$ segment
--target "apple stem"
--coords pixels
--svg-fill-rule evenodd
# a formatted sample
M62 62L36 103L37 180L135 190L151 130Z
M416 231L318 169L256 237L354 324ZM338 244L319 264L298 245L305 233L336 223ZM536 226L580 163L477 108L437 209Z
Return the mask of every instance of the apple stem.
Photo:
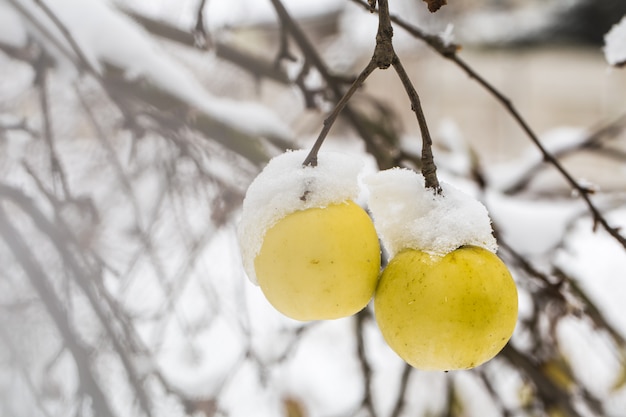
M402 83L410 101L412 110L415 112L422 138L422 173L425 179L425 185L437 194L442 193L436 173L436 168L432 152L432 141L418 94L393 47L392 38L394 34L389 11L388 0L378 0L378 11L379 21L376 39L376 46L372 57L366 66L338 102L333 110L324 121L322 130L303 163L303 166L316 166L318 153L332 126L343 109L354 94L362 85L375 69L386 69L392 66ZM369 10L374 13L376 0L369 0Z
M345 93L341 98L332 111L324 121L322 130L304 161L302 166L316 166L318 153L332 126L341 112L345 107L355 92L363 83L376 67L373 61L370 61Z

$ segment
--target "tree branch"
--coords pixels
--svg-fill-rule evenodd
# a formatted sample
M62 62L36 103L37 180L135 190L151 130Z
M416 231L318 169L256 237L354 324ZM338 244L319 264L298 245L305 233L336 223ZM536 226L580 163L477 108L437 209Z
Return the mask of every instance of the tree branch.
M0 200L10 201L28 215L39 230L46 235L59 254L66 267L71 272L75 282L85 295L97 316L122 363L131 384L143 409L147 415L151 415L150 401L145 391L139 374L132 363L114 328L115 323L105 312L94 287L88 284L99 280L95 273L87 266L82 264L74 255L69 246L65 244L68 240L69 232L64 228L50 222L46 217L35 205L30 198L17 189L0 183ZM33 264L33 270L27 269L22 262L28 261L28 257L18 258L19 253L23 255L22 245L28 253L28 247L16 230L9 224L6 228L7 237L16 234L17 244L15 257L29 275L42 281L47 279L42 269L40 274L37 269L38 263ZM68 330L62 327L60 329L63 337L74 337L71 328ZM48 306L53 317L61 312L54 310L54 306ZM0 221L5 214L0 206ZM44 291L54 291L46 287ZM82 356L78 356L76 360L82 360ZM80 355L80 350L75 351Z
M345 94L341 94L340 88L330 81L331 77L327 68L300 28L295 24L282 4L279 0L271 0L284 26L288 29L306 56L320 72L339 99L334 109L324 122L322 130L302 165L315 166L317 162L317 155L330 129L340 113L344 110L348 111L348 117L354 122L354 116L350 114L347 104L354 93L364 82L375 68L385 69L393 65L407 92L413 109L415 111L422 135L423 144L422 151L422 171L426 179L426 186L433 189L437 193L441 192L436 174L436 168L432 154L432 142L419 98L392 45L393 30L390 20L387 0L379 0L379 22L375 49L371 59Z
M341 112L346 106L348 102L357 90L374 70L377 66L372 59L342 97L328 117L324 120L322 129L317 139L303 163L304 166L317 166L317 155L332 126Z
M369 310L365 309L356 314L355 319L357 346L357 355L360 364L363 377L364 395L362 405L368 412L371 417L376 417L377 413L373 402L372 387L372 370L365 351L364 328L366 320L370 318Z
M318 72L326 83L332 95L335 102L339 102L344 94L344 80L332 74L312 44L299 26L293 19L285 8L280 0L271 0L275 10L281 22L289 32L305 57ZM364 141L367 149L376 159L380 168L383 169L391 167L395 165L398 157L398 153L391 144L385 143L384 139L371 132L368 125L366 117L355 110L348 104L346 104L342 113Z
M201 49L207 48L210 43L210 39L206 30L204 20L204 10L207 0L200 0L197 8L196 15L196 23L193 31L194 39L194 44Z
M422 154L421 158L422 164L421 170L425 180L425 187L433 190L437 194L441 193L441 188L436 173L436 168L432 151L432 140L429 131L424 113L422 108L420 99L407 74L399 59L393 60L393 66L402 82L411 102L411 109L415 112L420 129L422 140Z
M43 268L35 257L19 232L12 224L8 217L4 208L0 204L0 237L5 243L21 268L25 273L27 278L48 311L74 358L81 383L80 388L91 397L93 402L93 410L95 414L107 417L113 417L112 411L104 394L92 373L88 350L80 342L69 322L60 300L57 299L56 294Z
M626 237L620 234L619 229L611 226L590 198L590 190L576 181L572 176L560 163L543 145L538 137L508 98L474 70L458 56L458 46L454 44L449 44L445 42L438 36L429 35L400 18L396 16L390 16L391 21L406 30L415 37L425 42L443 57L452 61L485 89L501 104L540 151L545 161L553 165L574 190L578 192L585 202L594 219L594 224L599 224L618 242L626 249ZM370 5L362 0L351 0L357 4L370 11Z

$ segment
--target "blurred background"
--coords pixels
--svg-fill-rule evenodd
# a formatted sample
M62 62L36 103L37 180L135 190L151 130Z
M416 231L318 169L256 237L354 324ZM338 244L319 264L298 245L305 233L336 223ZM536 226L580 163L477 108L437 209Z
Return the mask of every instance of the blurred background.
M420 0L391 0L395 48L420 96L431 133L439 177L481 200L489 210L500 245L499 256L507 263L519 287L520 317L512 340L495 359L471 371L425 372L410 368L386 346L376 327L371 306L353 317L327 322L298 323L275 312L243 271L235 232L247 186L273 155L311 147L330 111L373 54L378 18L359 0L130 0L0 0L0 416L284 416L288 417L511 416L626 416L626 236L626 72L608 58L605 36L626 15L624 0L454 0L434 14ZM421 132L403 86L392 69L375 71L352 98L322 147L362 156L369 172L399 165L420 170ZM547 162L533 138L555 159Z

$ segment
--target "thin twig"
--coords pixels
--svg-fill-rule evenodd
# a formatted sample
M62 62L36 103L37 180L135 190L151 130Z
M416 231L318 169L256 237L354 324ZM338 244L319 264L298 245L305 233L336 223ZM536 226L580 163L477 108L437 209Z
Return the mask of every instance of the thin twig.
M432 151L432 141L419 97L399 59L393 60L393 66L402 82L411 102L411 109L415 112L421 132L422 142L422 157L421 155L422 165L421 170L425 180L425 187L434 190L437 194L441 193L441 188L436 173L436 168Z
M9 219L4 208L0 205L0 236L26 275L28 280L39 296L72 354L77 367L81 390L89 395L93 402L93 408L100 416L114 417L105 395L92 372L89 350L80 342L80 338L74 331L63 308L63 304L58 298L49 278L22 236Z
M370 318L369 310L365 309L355 315L355 325L357 344L357 354L359 361L363 378L364 394L362 405L368 412L371 417L377 416L376 410L373 402L372 385L372 369L365 351L364 328L366 320Z
M36 205L32 199L18 189L4 184L0 184L0 200L10 201L30 217L34 224L47 237L58 252L64 264L72 274L74 281L89 301L91 305L121 361L142 408L148 416L152 416L151 407L151 402L144 388L141 376L131 361L127 351L114 328L117 323L111 320L112 313L107 314L104 308L105 304L100 302L100 296L97 292L96 287L89 284L101 280L87 263L80 260L75 253L80 251L76 251L66 242L72 241L69 229L61 222L52 223ZM24 269L30 274L43 280L38 272ZM62 333L64 337L74 337L63 329ZM0 218L3 212L0 206ZM11 231L17 232L13 227ZM55 311L51 310L51 314Z
M282 84L288 84L291 82L286 72L276 67L275 61L258 56L220 41L219 39L214 39L212 47L216 56L217 57L230 62L248 72L256 78L266 78ZM130 17L144 29L152 34L170 41L189 47L197 47L194 35L185 30L183 30L168 23L145 16L121 5L117 5L119 11Z
M310 63L319 73L321 77L326 83L336 103L344 96L344 89L345 79L332 74L312 43L287 11L280 0L270 0L280 20L288 30L294 41L305 57ZM349 103L345 107L342 113L364 141L367 149L376 159L380 168L382 169L394 166L398 156L398 152L381 138L372 133L364 116L352 108Z
M60 182L61 189L66 197L70 196L69 187L59 158L56 149L53 133L48 96L47 69L47 64L37 65L36 83L38 87L40 109L42 113L42 123L43 137L48 148L50 159L52 179ZM46 55L42 53L40 60L46 61ZM53 182L55 186L57 184Z
M194 45L201 49L206 49L210 43L210 39L205 27L204 18L204 11L207 0L200 0L196 13L196 23L193 31L194 39Z
M297 62L297 57L289 50L289 32L287 27L283 20L279 20L279 47L275 62L276 67L280 66L281 61L286 60L292 62ZM305 64L304 67L309 66Z
M335 107L328 117L324 120L322 129L317 139L303 163L304 166L316 166L318 152L333 124L352 96L363 83L368 76L376 69L376 65L372 59L367 65L336 105Z
M405 397L408 390L408 386L409 378L415 368L404 362L404 367L402 372L400 381L400 385L397 392L397 397L394 406L390 415L390 417L399 417L404 410L406 402L406 398Z
M46 3L40 0L33 0L41 9L44 13L54 24L61 32L63 36L69 44L73 52L78 58L80 63L92 73L97 73L97 72L85 55L68 28L48 6Z
M493 401L495 406L499 409L500 415L503 417L509 417L513 415L513 411L508 408L502 398L498 393L495 388L492 382L490 377L485 372L484 368L477 368L474 372L481 380L486 390Z
M411 103L411 107L416 115L422 138L422 164L421 168L425 181L425 187L431 189L437 194L441 193L441 189L436 174L436 167L432 152L432 141L418 94L393 47L391 40L393 35L393 29L391 23L389 9L387 0L378 0L379 20L376 49L373 58L382 70L392 64L403 85Z
M338 116L346 107L348 102L356 91L376 68L385 69L393 65L407 92L413 109L415 111L422 136L423 143L422 152L422 171L426 180L426 187L433 189L437 194L441 191L436 174L436 168L432 154L432 141L428 129L427 124L418 95L400 61L392 45L393 30L390 19L388 4L388 0L379 0L379 22L375 49L371 59L347 91L342 95L332 112L324 121L323 127L311 150L303 163L304 166L315 166L317 162L317 155L327 135ZM283 25L287 27L294 27L292 34L299 42L301 48L312 49L301 30L295 25L293 25L284 7L279 0L272 0ZM322 69L322 75L329 74L316 52L311 52L313 61L318 62ZM306 50L305 55L309 56Z
M553 156L560 159L579 151L593 152L604 157L622 161L626 160L626 152L617 149L613 149L603 146L602 142L616 136L626 128L626 114L622 116L611 122L598 128L587 135L582 141L573 143L570 146L562 148L552 153ZM526 172L522 175L512 184L503 191L504 193L513 194L524 189L536 175L542 165L548 161L541 159L535 164L527 168ZM593 192L592 188L582 185L590 192Z
M510 343L502 350L501 354L511 365L520 370L526 375L536 388L536 392L540 396L543 403L546 408L553 405L557 405L565 412L567 416L576 417L581 417L581 414L574 408L573 401L571 401L570 394L563 389L540 371L537 363L533 361Z
M601 212L592 201L590 196L592 192L585 186L580 184L564 167L553 154L548 151L541 142L536 134L515 107L510 99L505 96L481 76L478 74L455 54L454 55L445 57L451 60L464 69L467 74L474 79L489 92L494 96L494 97L509 113L535 145L541 153L546 162L552 164L571 186L574 189L580 194L593 216L594 222L594 229L598 223L617 241L626 249L626 238L620 234L619 229L611 226Z
M484 78L475 71L458 56L459 45L445 42L438 36L428 34L396 16L391 15L390 20L430 46L443 57L449 59L461 68L468 76L476 81L485 89L504 107L539 150L546 161L554 166L570 185L574 189L580 194L593 216L595 228L598 223L617 241L626 249L626 238L620 233L619 229L610 225L591 199L589 189L583 185L579 184L554 156L545 148L537 136L509 99ZM355 3L371 11L370 5L362 0L351 0Z
M80 58L75 55L72 52L67 46L58 40L48 28L48 27L40 22L31 14L29 10L22 5L20 1L14 0L8 0L15 9L25 17L34 28L42 34L45 39L56 47L58 51L77 66L77 69L81 67L80 63L76 61Z
M112 145L106 136L99 124L95 114L88 104L79 88L75 87L74 91L83 110L95 133L95 137L106 152L106 157L115 170L115 174L121 186L122 191L125 193L132 207L138 230L143 228L139 202L128 177Z
M12 131L21 131L26 133L33 138L39 138L39 133L29 126L28 122L27 122L26 118L23 118L18 121L4 123L0 123L0 138L7 132Z

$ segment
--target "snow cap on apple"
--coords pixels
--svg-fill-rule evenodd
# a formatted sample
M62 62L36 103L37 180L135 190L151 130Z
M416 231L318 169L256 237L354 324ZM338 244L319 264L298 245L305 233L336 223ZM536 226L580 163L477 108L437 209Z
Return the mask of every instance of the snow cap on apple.
M432 189L425 188L423 176L411 170L402 168L393 168L367 176L364 181L369 191L369 207L377 230L390 259L403 249L414 249L442 256L460 247L467 245L481 247L495 253L497 249L497 243L492 233L491 222L486 208L477 200L449 184L441 183L442 193L437 195Z
M271 159L267 165L249 186L243 204L241 218L238 228L238 236L244 268L249 278L253 283L258 284L253 261L259 253L266 232L281 219L292 213L310 208L321 207L356 199L359 194L358 178L363 166L362 160L343 153L326 151L319 152L316 167L302 165L308 153L306 150L296 150L283 153Z

